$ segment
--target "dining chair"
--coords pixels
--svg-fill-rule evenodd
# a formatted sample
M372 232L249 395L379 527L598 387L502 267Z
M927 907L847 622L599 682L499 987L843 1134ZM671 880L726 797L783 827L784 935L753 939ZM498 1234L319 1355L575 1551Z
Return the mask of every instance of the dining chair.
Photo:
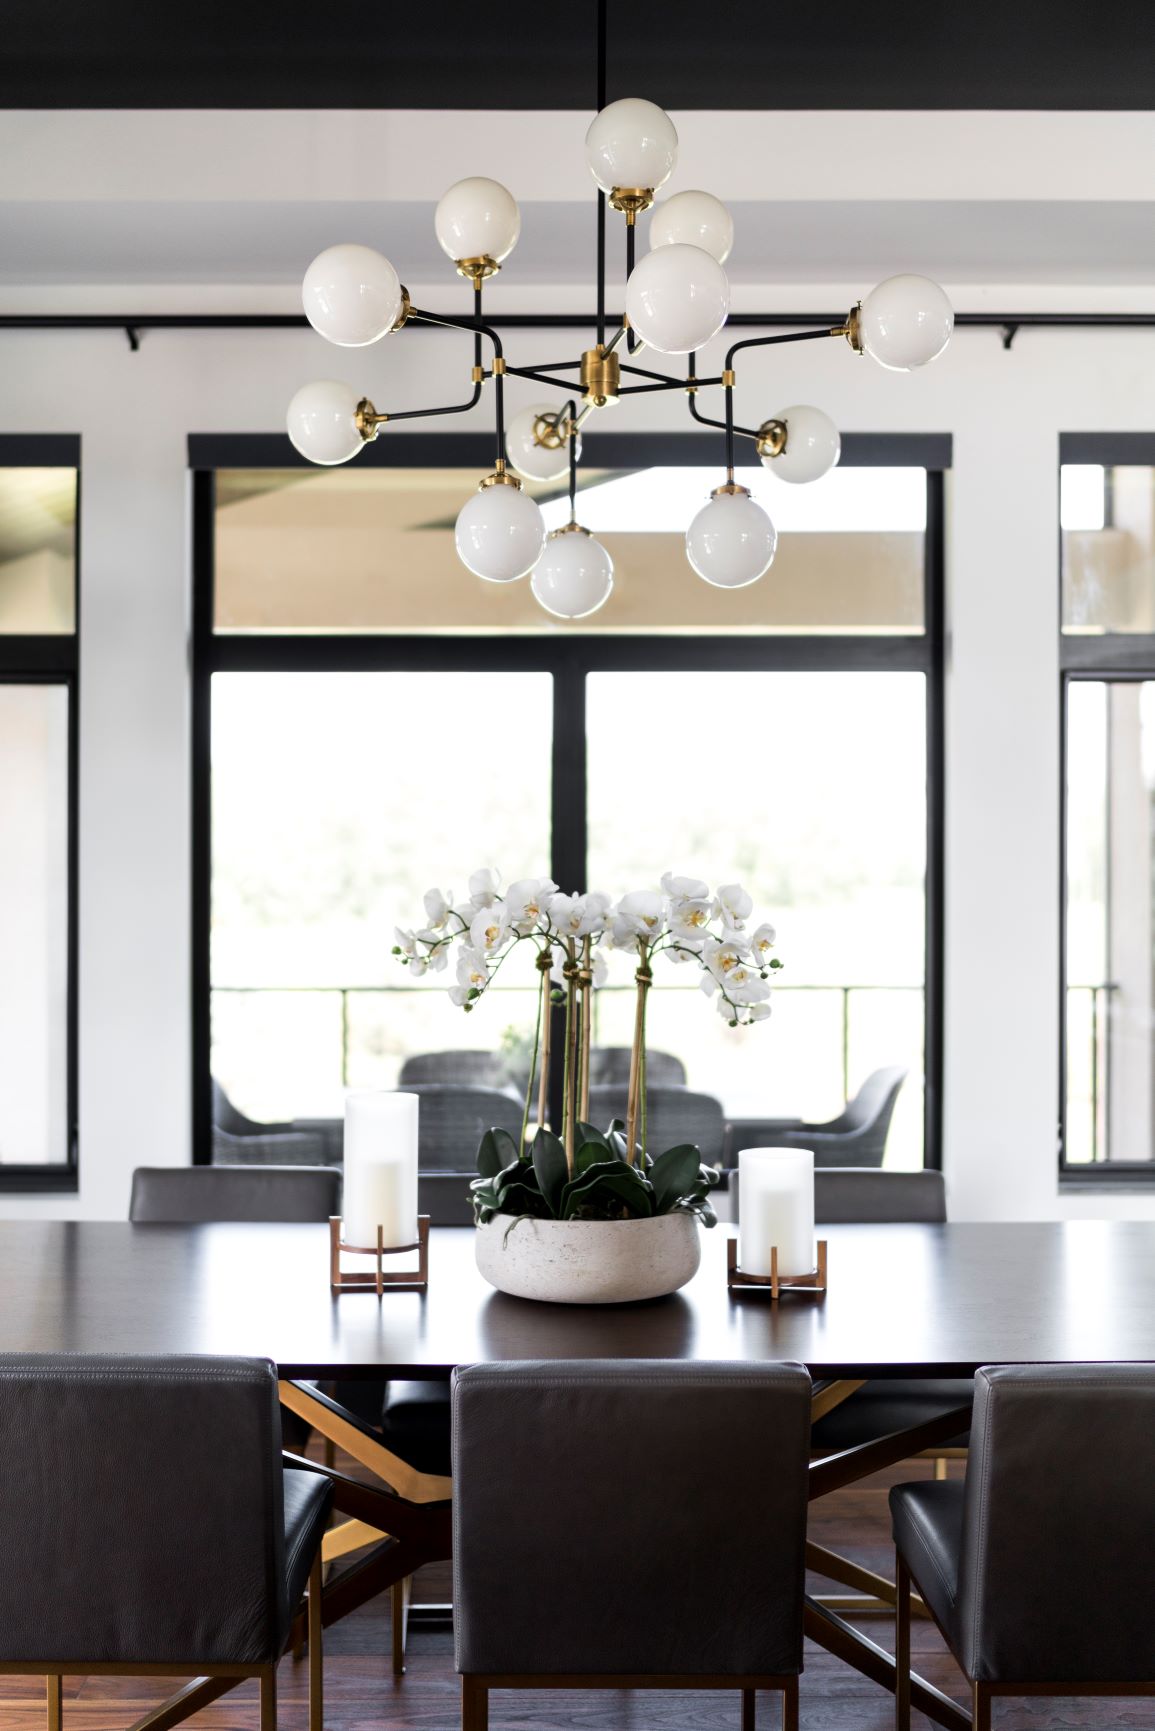
M654 1154L680 1144L691 1143L698 1146L705 1164L716 1165L722 1160L725 1131L725 1118L721 1102L714 1096L677 1085L651 1085L649 1077L646 1095L646 1139L648 1149ZM625 1121L627 1114L627 1089L624 1083L591 1085L589 1092L589 1122L603 1129L615 1118Z
M286 1223L323 1222L340 1213L341 1171L333 1167L228 1165L220 1166L138 1167L133 1174L129 1211L130 1222L145 1224L248 1223L273 1222Z
M332 1498L326 1479L282 1466L276 1371L268 1360L239 1358L0 1354L0 1459L17 1463L0 1495L0 1673L46 1675L49 1731L61 1731L64 1675L187 1675L225 1680L256 1678L260 1681L260 1731L276 1731L276 1665L286 1649L292 1620L308 1587L310 1731L322 1727L322 1653L319 1544Z
M881 1168L894 1109L909 1070L903 1066L886 1066L871 1073L837 1116L829 1121L813 1123L798 1119L748 1119L731 1121L727 1127L725 1164L735 1166L739 1150L756 1147L794 1147L814 1150L815 1166Z
M455 1663L462 1678L462 1731L487 1731L488 1693L493 1688L733 1689L741 1692L743 1731L754 1731L756 1690L781 1690L784 1731L797 1731L802 1639L810 1378L798 1364L588 1360L486 1364L459 1369L453 1379ZM726 1438L726 1471L711 1467L719 1435Z
M902 1484L889 1492L900 1588L896 1616L896 1726L903 1731L910 1725L910 1588L913 1580L972 1688L974 1731L990 1731L993 1701L1001 1696L1135 1696L1155 1694L1155 1634L1151 1620L1152 1536L1155 1531L1155 1366L1126 1363L982 1368L977 1374L971 1450L965 1482Z

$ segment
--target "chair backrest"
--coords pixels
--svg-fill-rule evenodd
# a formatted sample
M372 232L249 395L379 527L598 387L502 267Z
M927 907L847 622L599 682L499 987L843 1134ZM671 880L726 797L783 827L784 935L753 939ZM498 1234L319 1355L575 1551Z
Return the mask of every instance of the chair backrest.
M507 1088L511 1080L510 1066L500 1054L485 1050L463 1050L415 1054L405 1059L400 1069L398 1081L401 1088L409 1090L416 1084L437 1084L449 1086L478 1086L490 1088Z
M885 1066L874 1071L868 1076L837 1118L821 1126L826 1132L848 1134L882 1126L884 1140L899 1092L909 1072L905 1066Z
M590 1360L473 1366L456 1372L453 1385L454 1587L457 1670L469 1673L789 1674L800 1670L811 1383L800 1365ZM726 1470L713 1470L722 1449Z
M1155 1365L1090 1365L993 1367L978 1371L967 1475L959 1595L964 1651L958 1655L971 1676L986 1681L1141 1681L1155 1676L1155 1629L1151 1619L1152 1535L1155 1531Z
M446 1171L474 1173L478 1145L485 1130L494 1127L504 1128L516 1138L520 1136L523 1105L512 1093L503 1089L478 1086L455 1086L426 1083L413 1085L407 1090L419 1096L418 1138L419 1168L428 1171Z
M646 1136L649 1153L656 1154L678 1144L691 1143L699 1147L704 1161L711 1164L721 1162L725 1135L725 1116L720 1102L713 1096L678 1086L648 1086L646 1094ZM625 1120L628 1091L624 1085L590 1086L590 1122L603 1130L614 1117Z
M142 1167L134 1170L129 1213L130 1221L144 1223L259 1222L320 1222L340 1214L340 1170L333 1168L258 1166L237 1166Z
M274 1131L287 1131L292 1127L287 1123L269 1123L252 1120L234 1105L215 1076L212 1080L213 1121L215 1127L234 1137L262 1136Z
M875 1169L829 1167L815 1170L815 1216L817 1224L927 1222L942 1223L947 1219L945 1183L941 1172L928 1169L906 1172Z
M0 1354L0 1457L11 1466L0 1500L0 1555L9 1560L0 1574L0 1662L64 1661L115 1664L263 1664L279 1656L288 1629L280 1427L276 1369L267 1360L193 1357L82 1357Z
M631 1047L596 1047L590 1053L590 1072L591 1084L601 1086L628 1085L632 1052ZM669 1053L647 1049L646 1066L648 1082L655 1085L685 1086L687 1078L685 1066L679 1058Z

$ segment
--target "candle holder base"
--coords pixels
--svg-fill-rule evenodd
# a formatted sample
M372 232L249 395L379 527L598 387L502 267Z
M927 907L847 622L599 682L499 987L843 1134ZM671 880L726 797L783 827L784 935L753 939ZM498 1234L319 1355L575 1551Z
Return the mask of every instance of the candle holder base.
M385 1246L382 1228L378 1225L376 1246L367 1247L349 1244L342 1237L342 1221L340 1217L330 1217L330 1288L334 1296L343 1292L375 1292L379 1298L388 1290L426 1290L428 1283L428 1243L430 1220L429 1215L418 1215L418 1239L407 1245ZM403 1254L417 1250L419 1263L416 1269L385 1272L384 1261L386 1257ZM342 1271L341 1252L375 1257L375 1270Z
M778 1273L778 1247L771 1248L771 1272L769 1276L746 1274L738 1265L738 1241L734 1236L727 1240L727 1287L732 1294L747 1292L768 1293L772 1301L777 1301L782 1293L789 1292L824 1296L827 1289L827 1241L817 1241L817 1268L810 1273L794 1276L785 1276Z

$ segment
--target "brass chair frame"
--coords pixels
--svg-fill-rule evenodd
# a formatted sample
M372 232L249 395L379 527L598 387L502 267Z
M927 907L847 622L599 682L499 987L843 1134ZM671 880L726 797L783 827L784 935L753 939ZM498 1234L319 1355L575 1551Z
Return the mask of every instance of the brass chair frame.
M511 1675L467 1673L461 1675L462 1731L488 1731L488 1696L490 1689L715 1690L739 1690L741 1694L741 1731L755 1731L757 1690L781 1691L781 1731L798 1731L799 1681L798 1674L766 1675L689 1674L685 1675L645 1674L517 1674Z

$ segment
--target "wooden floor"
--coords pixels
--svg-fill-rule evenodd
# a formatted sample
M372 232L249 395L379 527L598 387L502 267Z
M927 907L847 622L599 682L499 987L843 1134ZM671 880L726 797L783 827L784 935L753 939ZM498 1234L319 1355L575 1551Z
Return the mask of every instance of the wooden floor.
M411 1636L407 1674L395 1682L388 1664L388 1602L381 1598L325 1634L326 1731L455 1731L459 1723L457 1682L452 1665L452 1637L447 1629L416 1630ZM720 1695L594 1693L496 1694L491 1698L491 1731L739 1731L738 1697ZM801 1689L801 1731L887 1731L893 1722L891 1697L842 1664L808 1645ZM883 1573L893 1572L885 1489L894 1479L916 1477L929 1469L918 1463L826 1499L812 1511L811 1537ZM1152 1701L1068 1701L1010 1700L996 1705L996 1731L1059 1731L1065 1727L1150 1731L1155 1721ZM120 1731L171 1690L158 1680L96 1678L65 1679L64 1731ZM0 1731L44 1731L43 1686L37 1678L0 1677ZM963 1704L970 1696L933 1626L916 1618L913 1633L917 1670ZM246 1684L187 1723L193 1731L257 1731L256 1685ZM306 1731L307 1666L285 1661L280 1672L280 1731ZM449 1597L447 1564L418 1578L417 1599L443 1600ZM892 1626L886 1617L871 1617L860 1624L881 1645L892 1651ZM778 1731L777 1697L759 1701L759 1731ZM914 1714L917 1731L931 1723ZM814 1581L813 1589L843 1590Z

